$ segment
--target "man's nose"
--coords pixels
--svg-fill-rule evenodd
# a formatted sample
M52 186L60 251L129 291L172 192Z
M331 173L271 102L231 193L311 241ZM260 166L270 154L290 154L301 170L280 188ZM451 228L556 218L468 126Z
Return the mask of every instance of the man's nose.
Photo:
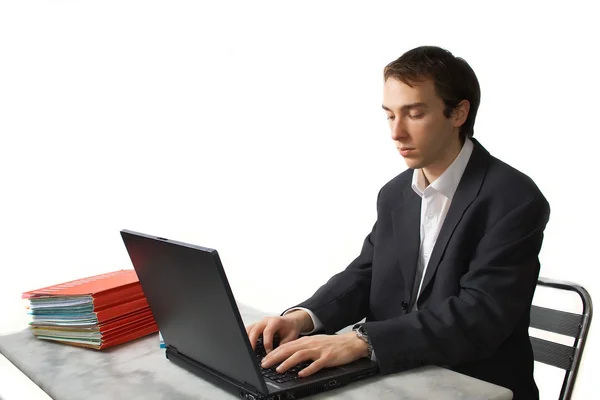
M396 120L398 121L394 121L394 123L391 128L391 135L393 140L400 140L408 136L404 125L401 120Z

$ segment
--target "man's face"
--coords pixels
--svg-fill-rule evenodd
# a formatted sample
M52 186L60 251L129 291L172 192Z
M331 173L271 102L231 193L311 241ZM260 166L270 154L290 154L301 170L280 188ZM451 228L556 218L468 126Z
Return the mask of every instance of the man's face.
M418 83L414 83L412 87L394 78L389 78L384 85L383 107L387 115L392 137L398 150L409 168L434 168L438 166L445 168L450 154L460 147L460 141L455 121L444 116L444 104L442 100L435 92L433 80L428 80Z

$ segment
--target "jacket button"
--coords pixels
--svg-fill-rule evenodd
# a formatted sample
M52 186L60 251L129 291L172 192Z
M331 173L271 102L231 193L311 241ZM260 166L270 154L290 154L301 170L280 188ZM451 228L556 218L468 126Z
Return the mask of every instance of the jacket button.
M405 312L408 308L408 303L404 301L401 304L402 311L403 309Z

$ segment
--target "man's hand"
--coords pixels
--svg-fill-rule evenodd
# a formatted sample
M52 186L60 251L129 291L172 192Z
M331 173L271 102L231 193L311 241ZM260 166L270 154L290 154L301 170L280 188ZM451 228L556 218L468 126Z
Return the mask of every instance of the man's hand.
M261 333L263 336L263 344L268 355L273 349L273 338L276 333L280 336L280 344L284 344L297 339L301 331L309 331L313 329L313 323L308 313L302 310L295 310L283 316L269 317L247 327L246 330L253 350Z
M282 373L294 366L302 362L312 360L313 362L307 367L301 370L298 374L302 378L313 374L323 368L343 365L368 356L368 346L366 342L356 336L354 332L338 335L323 335L307 336L280 346L271 352L264 358L261 366L264 368L269 368L276 364L281 363L277 368L277 372Z

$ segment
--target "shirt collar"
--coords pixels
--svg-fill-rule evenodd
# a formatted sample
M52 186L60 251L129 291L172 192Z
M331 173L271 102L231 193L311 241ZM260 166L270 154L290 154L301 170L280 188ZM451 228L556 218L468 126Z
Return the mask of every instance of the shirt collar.
M473 142L466 136L464 145L456 158L450 166L443 172L441 176L432 183L429 187L439 192L449 199L452 199L457 189L459 183L465 170L473 150ZM415 169L413 173L412 184L412 188L421 198L427 188L425 177L421 169Z

